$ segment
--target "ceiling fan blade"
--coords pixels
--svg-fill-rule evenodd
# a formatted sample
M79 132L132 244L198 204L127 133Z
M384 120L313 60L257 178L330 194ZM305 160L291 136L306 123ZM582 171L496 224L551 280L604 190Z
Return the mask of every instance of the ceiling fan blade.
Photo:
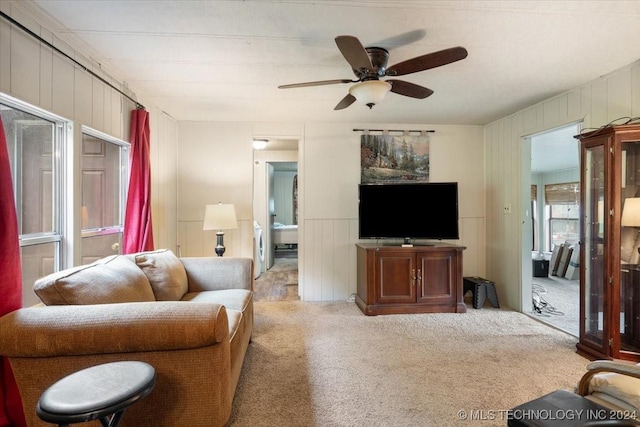
M358 71L362 69L369 70L373 70L373 66L365 48L356 37L347 35L335 37L335 41L339 49L344 57L351 66L354 71Z
M295 88L306 87L326 85L346 83L354 83L355 81L348 79L335 79L333 80L329 80L309 82L302 83L288 84L278 86L278 88L282 89Z
M462 47L455 47L436 52L430 53L401 62L390 67L386 70L386 75L391 76L399 76L426 70L444 65L461 60L467 57L468 53L466 49Z
M334 110L338 110L345 109L356 101L356 99L353 95L349 94L347 94L334 108Z
M426 32L423 28L419 30L414 30L410 31L382 40L374 42L373 45L375 46L384 48L388 50L402 46L417 42L422 39L426 36Z
M391 89L390 91L398 94L414 98L423 99L433 94L434 91L425 87L412 83L401 80L389 79L391 80L385 80L386 82L391 84Z

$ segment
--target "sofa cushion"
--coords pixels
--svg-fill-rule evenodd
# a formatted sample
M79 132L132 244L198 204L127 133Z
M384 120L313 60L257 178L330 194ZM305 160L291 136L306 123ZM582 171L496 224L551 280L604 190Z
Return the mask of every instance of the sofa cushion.
M589 386L590 393L602 393L611 396L624 402L635 408L640 408L640 379L616 373L597 373L591 380Z
M135 255L135 262L144 273L148 279L157 301L177 301L181 299L187 291L188 285L186 272L183 265L179 259L171 250L164 249L160 250L147 252L142 252Z
M191 292L184 295L182 299L184 301L211 303L215 303L223 305L228 309L236 310L241 312L245 311L252 300L253 292L243 289L226 289L224 290L207 291L197 292Z
M93 263L56 272L37 280L34 285L34 291L45 305L68 305L97 304L154 301L155 299L151 286L146 276L132 261L121 255L114 255L96 261Z

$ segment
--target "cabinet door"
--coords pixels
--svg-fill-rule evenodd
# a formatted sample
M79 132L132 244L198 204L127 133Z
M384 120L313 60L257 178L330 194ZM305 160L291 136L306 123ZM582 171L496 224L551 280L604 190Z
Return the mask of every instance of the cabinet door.
M415 288L415 254L411 252L390 252L377 253L375 259L375 304L414 303L416 299Z
M580 284L580 317L581 321L579 350L600 358L609 357L609 334L611 287L605 284L609 283L606 262L607 238L611 231L606 228L610 224L608 220L611 207L610 193L607 187L608 163L606 154L609 150L610 139L605 135L592 141L582 141L582 173L581 182L582 204L581 208L582 212L581 234L582 236Z
M583 143L582 159L583 163L581 190L583 199L582 203L583 219L582 230L584 250L581 251L581 265L583 266L581 280L581 311L580 340L581 344L594 350L599 354L608 355L608 327L609 317L606 308L607 297L605 293L610 289L604 285L608 282L605 264L605 257L606 233L605 226L608 221L609 203L606 185L606 164L605 147L608 141L604 138L593 143Z
M455 252L451 251L434 251L427 253L417 253L417 262L418 266L417 275L418 280L417 287L418 292L417 299L418 303L430 304L449 305L454 304L455 300L455 281L456 263Z
M620 240L612 240L611 245L616 251L610 261L615 263L613 272L614 284L620 282L619 289L612 291L612 316L613 358L640 360L640 218L640 142L635 138L628 141L623 140L619 157L621 163L620 170L619 201L615 207L621 216L620 223ZM619 274L619 280L616 280L616 269ZM619 339L614 333L620 330ZM614 314L619 310L619 315Z

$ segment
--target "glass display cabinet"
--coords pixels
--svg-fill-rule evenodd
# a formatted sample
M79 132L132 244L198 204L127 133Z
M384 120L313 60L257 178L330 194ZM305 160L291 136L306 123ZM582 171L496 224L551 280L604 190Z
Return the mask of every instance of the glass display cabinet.
M640 360L640 125L616 125L575 136L580 140L581 160L581 196L580 307L580 333L577 351L590 358Z

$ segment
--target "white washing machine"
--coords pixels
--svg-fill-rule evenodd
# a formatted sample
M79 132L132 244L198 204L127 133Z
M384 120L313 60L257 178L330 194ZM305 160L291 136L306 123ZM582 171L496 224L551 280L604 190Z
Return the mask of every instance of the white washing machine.
M254 279L257 279L261 274L263 269L264 261L264 254L263 231L260 225L257 221L254 221Z

